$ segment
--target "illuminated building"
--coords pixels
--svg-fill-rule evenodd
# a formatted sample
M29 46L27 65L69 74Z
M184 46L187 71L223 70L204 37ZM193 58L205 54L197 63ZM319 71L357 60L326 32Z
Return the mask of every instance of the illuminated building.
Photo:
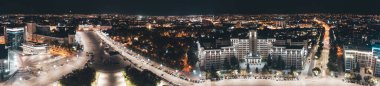
M22 27L19 27L15 28L7 28L6 30L6 34L5 36L6 40L6 44L9 48L10 49L20 49L21 44L24 42L24 28Z
M296 41L289 39L287 40L276 40L276 41L273 46L271 50L270 49L270 54L272 59L278 59L280 56L285 62L285 67L287 68L291 68L289 67L293 66L297 69L303 69L304 63L306 60L307 52L308 54L307 47L307 42L306 40Z
M0 81L8 80L8 78L12 77L12 76L16 71L18 68L16 64L16 60L15 60L17 56L12 56L15 54L10 54L11 51L9 50L8 49L5 44L0 44Z
M232 57L235 57L235 47L231 46L231 45L230 41L226 40L228 41L217 41L217 43L203 42L202 44L198 42L197 42L200 61L201 68L205 69L209 69L212 67L218 69L222 68L224 61L227 57L227 60Z
M267 39L258 39L257 46L257 51L259 55L263 58L267 58L270 53L271 48L272 50L273 43L277 40L273 38L269 38Z
M25 31L25 40L28 41L33 41L34 37L33 39L33 35L36 31L37 24L35 23L27 23L27 25Z
M360 67L364 67L369 69L373 69L373 67L374 63L375 63L373 58L373 54L372 52L368 50L369 51L361 49L360 50L351 46L344 46L344 61L345 71L349 72L350 71L351 71L356 68L357 68L358 64L359 64Z
M91 30L89 31L94 30L105 30L112 29L112 26L107 26L95 25L91 25L86 24L82 25L78 25L78 30L86 30L84 31Z
M231 57L235 57L242 60L243 59L248 61L252 63L258 63L262 62L256 60L261 60L261 56L258 55L257 46L257 34L256 30L250 30L249 35L249 39L231 38L230 40L226 40L222 39L215 40L215 44L211 43L201 43L203 44L198 43L201 62L201 66L207 69L211 68L212 65L216 68L220 68L223 64L225 58L230 59Z
M202 48L201 55L201 60L200 58L201 63L200 64L203 69L211 69L213 67L217 69L220 69L222 65L224 58L222 55L222 51L219 49L209 49L203 50Z
M248 54L244 54L245 57L244 57L247 61L249 63L257 64L261 63L261 56L259 54L258 50L258 46L257 31L255 30L250 30L249 35L249 49Z
M257 53L257 31L255 30L250 30L249 35L249 44L250 48L249 46L250 50L251 51L255 54Z
M5 41L5 33L6 35L5 30L5 28L1 27L0 28L0 44L5 44L6 39Z
M235 52L235 56L239 59L246 59L243 57L247 55L251 52L252 52L251 46L252 47L250 44L250 42L251 44L250 39L243 39L233 38L231 39L232 45L235 49L236 50Z
M39 25L35 23L27 23L26 27L25 38L26 38L26 42L43 43L54 41L58 41L60 43L64 43L71 44L75 42L75 28L70 26L59 26L43 25Z
M288 25L286 21L280 20L277 21L273 21L272 24L273 25L268 25L268 27L266 28L273 29L283 29L288 27L285 25Z
M25 43L21 46L23 50L23 54L37 55L38 54L47 54L47 50L48 52L47 47L46 45L39 44L41 45L29 43Z
M247 54L245 58L247 62L247 63L254 64L260 64L262 59L258 54L250 53L248 55Z
M373 56L375 60L375 64L374 73L375 76L380 76L380 42L375 42L377 43L373 43L372 46L372 50Z
M0 81L2 81L6 80L8 76L7 76L9 73L9 68L8 53L8 49L7 51L5 43L5 39L4 35L7 33L5 33L5 29L1 29L1 32L4 32L2 33L0 33Z

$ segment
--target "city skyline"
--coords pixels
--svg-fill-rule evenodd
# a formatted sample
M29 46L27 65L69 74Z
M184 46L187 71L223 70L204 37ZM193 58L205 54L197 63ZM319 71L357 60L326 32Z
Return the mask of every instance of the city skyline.
M283 0L0 0L0 86L269 86L375 86L379 86L380 74L380 9L379 0Z
M380 13L379 9L375 9L380 7L375 3L380 3L380 1L372 0L322 0L309 1L305 0L294 0L290 1L282 0L188 0L184 1L174 0L135 0L131 1L127 0L93 0L89 1L83 0L66 0L62 1L42 0L4 0L0 2L0 10L1 14L22 13L27 13L25 14L34 13L40 14L49 13L55 14L68 13L100 13L98 14L107 13L115 13L137 15L135 14L150 15L189 15L196 14L194 15L205 14L252 14L271 14L278 13L285 14L292 13L290 14L303 13L339 13L346 14L344 13L363 14L376 14Z

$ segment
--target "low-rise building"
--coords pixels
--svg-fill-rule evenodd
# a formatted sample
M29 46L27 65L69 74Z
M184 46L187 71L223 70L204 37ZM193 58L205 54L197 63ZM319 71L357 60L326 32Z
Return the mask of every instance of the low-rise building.
M43 25L39 25L35 23L27 23L26 28L25 34L26 42L43 43L56 41L60 43L73 44L75 41L75 35L76 31L75 27L69 26L59 26Z
M40 54L47 54L48 52L48 50L47 45L41 44L27 43L25 43L21 46L23 50L23 54L37 55Z
M256 65L261 63L262 59L260 56L260 55L253 53L249 53L248 56L247 54L245 58L247 63L254 64Z

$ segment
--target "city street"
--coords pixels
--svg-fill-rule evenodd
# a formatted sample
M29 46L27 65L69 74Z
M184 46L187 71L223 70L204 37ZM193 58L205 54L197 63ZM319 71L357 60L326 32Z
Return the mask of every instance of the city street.
M318 44L317 44L311 48L309 52L309 55L305 58L307 59L305 65L305 66L301 73L301 78L305 78L310 76L314 76L313 75L312 69L313 69L315 65L315 61L316 61L314 58L315 54L317 51Z
M78 69L83 68L88 59L88 58L83 55L85 54L79 53L78 57L76 56L66 58L60 57L56 57L52 58L52 57L48 55L33 56L29 56L21 57L25 59L23 59L22 63L18 64L19 69L17 71L13 77L12 77L7 81L1 84L1 85L20 86L41 86L48 85L59 80L62 77L70 73L74 70Z
M141 69L145 69L150 71L154 73L162 78L175 84L182 85L196 85L196 84L185 80L178 77L176 77L165 72L163 71L166 70L175 71L169 68L165 67L164 67L153 61L148 60L144 60L144 57L139 56L138 54L134 53L130 50L124 47L119 47L122 45L119 43L115 42L111 39L109 38L103 33L99 31L96 31L96 32L100 37L103 40L113 48L117 51L118 51L124 56L128 58L136 67L140 67ZM163 67L162 69L158 69L158 67ZM150 65L154 64L153 65L153 66Z
M85 50L89 52L89 53L93 53L91 61L90 66L91 67L95 69L99 74L99 76L95 78L97 82L94 82L98 85L96 86L126 86L125 78L123 76L121 72L127 64L124 64L123 60L122 60L120 55L113 56L109 56L109 54L105 52L105 44L103 44L101 40L97 35L90 31L86 31L82 32L77 32L83 40L83 45L87 45L90 47L85 47Z
M323 72L321 74L324 78L327 75L329 75L329 71L327 67L328 59L329 59L330 47L330 29L331 29L329 25L324 22L320 20L314 19L314 21L316 21L319 25L320 23L325 30L323 38L324 36L323 45L324 43L323 48L321 55L321 56L318 62L318 63L320 65L316 66L321 68L321 72Z
M125 81L126 81L121 71L113 73L107 73L99 72L99 76L97 78L96 86L127 86Z

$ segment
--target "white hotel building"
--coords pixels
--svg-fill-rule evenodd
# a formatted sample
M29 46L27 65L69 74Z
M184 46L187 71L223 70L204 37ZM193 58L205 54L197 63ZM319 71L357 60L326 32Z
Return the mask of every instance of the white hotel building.
M231 57L235 57L239 59L245 59L249 53L251 53L255 50L251 48L255 48L257 46L252 46L257 43L252 43L255 41L256 35L256 30L251 30L250 32L249 39L245 39L233 38L229 39L229 41L223 41L217 40L215 44L209 43L202 43L202 44L198 42L198 51L199 55L200 63L201 68L206 69L210 69L212 65L213 66L218 69L222 67L225 59L226 57L228 61ZM214 45L218 46L219 45L225 45L220 47L215 47Z
M271 50L273 46L273 43L277 40L274 38L269 38L267 39L258 39L257 42L258 40L257 44L257 48L258 54L261 56L259 57L266 58L267 58L270 53Z
M374 70L374 75L376 76L380 76L380 40L372 40L372 44L371 42L372 46L372 51L373 57L375 61Z
M293 41L289 39L285 40L276 40L276 41L272 48L270 52L272 59L277 60L279 56L280 57L285 61L286 66L284 67L289 68L292 66L293 66L297 69L303 69L303 67L305 63L308 52L307 49L307 42L306 40L300 41Z
M202 47L200 43L198 41L198 49L199 57L201 62L200 63L201 67L205 69L209 69L213 66L218 69L222 67L225 59L229 60L231 57L235 57L239 59L244 59L245 56L250 52L248 40L246 39L230 39L231 41L231 45L229 46L225 46L221 47L213 48ZM233 43L234 42L236 43Z
M373 74L376 76L380 76L380 40L372 40L373 43L371 43L372 47L371 49L357 49L360 47L345 46L343 47L344 51L344 64L345 70L346 72L353 71L356 67L358 63L361 68L367 68L373 70Z
M370 68L372 69L375 62L373 61L375 61L373 57L373 53L370 51L359 50L351 49L345 49L344 52L345 67L345 71L352 71L355 67L356 69L356 67L358 63L361 67L365 67Z
M305 61L306 61L306 56L308 52L307 49L307 40L296 41L288 39L286 40L277 40L273 38L267 39L257 39L257 35L255 30L251 30L249 35L249 39L245 39L231 38L230 41L218 41L214 44L210 43L202 43L202 44L198 42L198 56L200 60L200 67L204 69L209 69L213 66L218 69L222 68L225 59L229 60L231 56L240 59L245 59L249 62L255 64L260 63L262 58L266 58L270 54L275 58L281 56L285 62L288 69L292 66L296 67L298 69L302 69ZM216 47L218 44L223 46Z

